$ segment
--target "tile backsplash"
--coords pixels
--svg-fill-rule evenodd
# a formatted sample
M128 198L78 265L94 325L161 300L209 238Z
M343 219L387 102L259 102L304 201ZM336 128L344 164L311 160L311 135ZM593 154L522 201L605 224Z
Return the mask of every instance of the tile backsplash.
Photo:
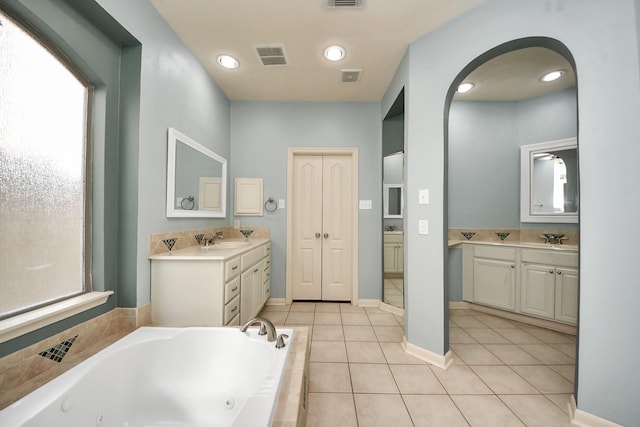
M448 240L453 241L466 241L497 242L501 241L496 233L508 233L508 236L503 241L507 243L545 243L541 236L545 233L564 234L567 239L563 241L563 245L571 245L575 246L579 245L579 231L575 230L558 230L501 228L502 229L474 228L450 228L448 231Z
M238 229L228 226L224 227L213 227L170 232L156 233L150 235L149 252L150 256L168 252L170 250L178 250L193 246L200 245L204 239L209 239L217 232L222 232L225 240L244 240L244 236L240 232L240 230L250 229L254 231L249 240L257 238L270 238L270 231L269 227L261 227L257 226L241 227Z

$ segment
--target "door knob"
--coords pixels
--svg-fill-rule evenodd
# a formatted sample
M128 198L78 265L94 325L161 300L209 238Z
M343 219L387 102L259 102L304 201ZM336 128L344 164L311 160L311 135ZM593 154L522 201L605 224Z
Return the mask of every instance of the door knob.
M324 233L324 237L325 239L329 237L329 234L328 233Z
M319 232L315 233L315 237L317 238L320 238L321 237L321 233L317 233Z

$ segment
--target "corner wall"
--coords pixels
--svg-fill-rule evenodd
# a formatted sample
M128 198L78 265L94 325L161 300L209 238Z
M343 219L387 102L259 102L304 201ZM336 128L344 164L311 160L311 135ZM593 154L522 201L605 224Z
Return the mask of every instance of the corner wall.
M635 142L640 131L640 94L636 9L633 1L586 0L575 2L534 0L524 1L495 0L484 4L410 45L407 96L407 196L405 285L407 290L406 320L408 342L442 355L449 349L446 342L447 322L443 301L445 296L445 244L447 223L444 112L447 94L453 81L461 70L481 54L506 42L527 37L549 37L567 45L577 64L581 193L581 283L579 344L578 409L626 426L640 426L640 407L636 404L640 389L640 372L637 368L637 355L640 350L640 337L634 329L640 322L640 295L635 268L640 253L634 241L611 238L612 230L634 230L640 208L640 195L634 187L639 180L640 146ZM431 204L417 205L417 193L420 188L430 188ZM425 236L417 233L418 219L428 219L430 234ZM385 98L397 89L393 85Z

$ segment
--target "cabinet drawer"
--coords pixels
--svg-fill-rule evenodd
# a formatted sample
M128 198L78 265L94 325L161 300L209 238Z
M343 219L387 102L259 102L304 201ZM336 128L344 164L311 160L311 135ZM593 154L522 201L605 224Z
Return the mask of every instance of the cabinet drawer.
M269 243L263 246L263 256L266 257L270 257L271 251L271 244Z
M263 271L263 276L262 274L263 280L263 282L266 282L270 280L270 268L268 265ZM265 264L266 263L263 263L263 267Z
M224 312L224 323L227 324L232 319L239 314L240 308L240 298L238 294L236 297L232 299L229 303L225 305Z
M265 302L269 299L270 295L270 280L266 280L263 286L264 296L264 300Z
M516 257L516 248L512 247L489 246L479 245L474 246L474 256L476 257L497 259L511 261L515 261Z
M241 316L237 315L234 317L226 323L225 322L225 326L239 326L240 324L240 317Z
M403 242L403 234L401 233L384 233L383 243L397 243L402 244Z
M237 277L230 281L225 284L225 303L229 302L232 299L240 293L240 277Z
M240 259L241 258L237 257L233 259L226 262L225 263L225 281L227 281L239 275L240 271Z
M522 249L522 262L530 262L542 264L548 264L557 266L578 267L578 253L572 253L549 250Z
M248 268L254 265L261 260L264 256L264 247L261 246L250 251L246 253L241 256L241 266L243 272Z

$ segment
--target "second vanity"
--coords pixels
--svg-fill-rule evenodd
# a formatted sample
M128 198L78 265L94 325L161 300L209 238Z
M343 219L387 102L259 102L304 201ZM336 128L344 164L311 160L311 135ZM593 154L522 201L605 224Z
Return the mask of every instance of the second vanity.
M247 321L259 313L270 295L270 261L271 247L269 239L252 239L248 241L226 241L209 246L196 246L151 256L151 283L152 323L161 326L213 326L238 325Z
M578 267L578 251L576 246L523 244L517 243L466 242L461 243L463 254L463 300L502 310L575 326L577 319L579 284Z

